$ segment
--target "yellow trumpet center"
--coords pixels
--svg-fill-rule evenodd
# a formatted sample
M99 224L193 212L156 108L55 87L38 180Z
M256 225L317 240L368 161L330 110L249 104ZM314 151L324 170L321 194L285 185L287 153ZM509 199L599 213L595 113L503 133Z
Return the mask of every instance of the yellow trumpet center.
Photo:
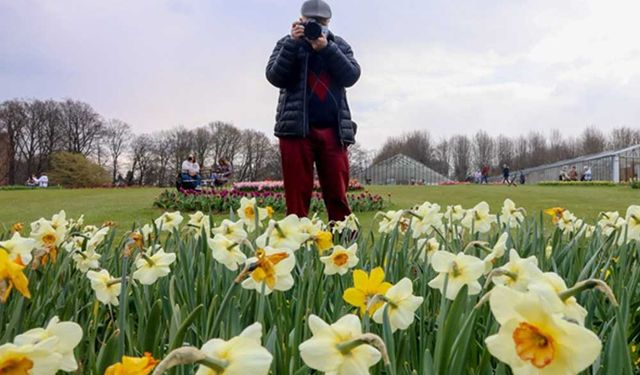
M333 263L337 266L339 267L344 265L348 262L349 258L348 254L344 253L339 253L333 257Z
M548 365L553 361L555 353L555 346L553 338L546 334L536 327L526 322L521 322L513 333L513 339L516 346L516 351L518 355L523 361L527 361L537 368L543 368Z
M33 366L33 362L26 357L22 355L13 354L15 355L11 355L0 363L0 374L15 375L28 375L29 371Z
M251 274L252 279L257 282L265 282L267 286L271 289L275 286L276 280L276 276L275 265L289 256L287 253L283 252L270 255L265 255L263 249L257 250L258 260L255 270Z
M42 237L42 241L45 245L50 246L54 245L56 240L56 236L54 234L50 233L48 234L47 234Z
M245 216L248 218L254 218L255 216L255 211L253 207L251 206L246 206L244 210Z

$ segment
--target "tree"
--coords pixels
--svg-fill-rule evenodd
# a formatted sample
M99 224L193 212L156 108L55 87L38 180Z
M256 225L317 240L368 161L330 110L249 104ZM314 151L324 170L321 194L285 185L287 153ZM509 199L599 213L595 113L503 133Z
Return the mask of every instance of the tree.
M496 141L497 165L501 166L505 164L508 165L514 165L514 159L515 153L514 148L514 144L513 140L501 134Z
M225 158L233 163L240 146L242 135L241 131L231 124L217 121L209 124L211 135L211 153L215 161L219 160L221 158Z
M632 129L628 127L620 127L613 129L610 135L608 143L608 148L612 150L617 150L625 148L634 145L640 144L640 130L636 129Z
M0 108L0 130L7 132L8 144L8 153L9 157L8 164L8 182L11 186L16 183L17 172L18 152L17 153L24 126L25 128L27 120L26 107L25 109L26 103L16 100L3 102Z
M115 119L113 119L107 122L105 132L105 141L111 161L112 171L112 180L115 184L118 170L118 163L121 156L125 150L131 138L131 129L130 125L122 121Z
M580 138L582 151L581 154L586 155L599 153L605 150L606 144L606 139L603 133L598 129L592 126L585 129L582 134Z
M206 127L200 127L192 131L193 135L193 151L195 152L196 160L202 165L204 165L206 161L211 145L212 137L210 130Z
M138 184L142 185L145 179L146 173L150 165L151 138L145 133L134 138L131 144L132 167L133 179L137 170L138 173ZM133 181L128 181L128 183L133 183Z
M80 153L87 156L92 150L97 137L102 129L103 125L100 117L89 104L69 99L61 104L62 122L62 126L65 132L65 136L66 150L73 153Z
M474 142L474 156L475 166L479 167L483 165L490 165L493 158L494 142L490 135L484 130L480 130L473 136Z
M454 170L454 176L457 180L461 181L465 180L468 174L470 167L471 148L471 144L469 140L466 136L462 135L453 136L450 142L452 147L453 162Z

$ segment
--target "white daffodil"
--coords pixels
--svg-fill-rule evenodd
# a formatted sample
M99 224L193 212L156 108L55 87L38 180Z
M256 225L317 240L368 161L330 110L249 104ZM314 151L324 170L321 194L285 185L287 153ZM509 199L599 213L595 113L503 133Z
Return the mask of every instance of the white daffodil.
M110 304L118 307L119 302L118 298L121 292L121 285L118 279L113 279L107 270L103 270L95 271L90 270L86 274L91 283L91 287L95 291L97 299L104 304Z
M490 305L492 313L500 325L498 333L487 338L485 342L490 353L498 359L511 367L514 375L531 375L578 374L587 368L596 360L602 349L602 345L597 335L582 326L563 319L561 314L554 313L540 296L534 292L523 293L498 285L490 294Z
M395 210L391 210L384 213L378 213L383 219L378 223L379 227L378 232L381 233L389 233L393 231L397 226L401 225L401 220L403 217L404 212L401 210L393 211ZM400 230L404 232L401 227Z
M94 225L86 225L82 230L82 232L86 235L92 235L96 233L100 228Z
M74 260L76 268L80 271L84 273L88 272L91 269L97 269L101 266L99 262L101 255L92 250L88 250L83 252L78 250L72 254L72 259Z
M139 232L142 236L143 242L146 243L150 242L154 234L154 230L153 226L149 224L145 224L144 226L139 229Z
M246 226L248 231L252 232L256 230L256 218L260 227L263 220L264 221L269 216L267 210L268 209L257 207L256 197L249 199L243 196L240 201L240 208L238 208L237 213L240 219L243 221Z
M214 235L222 235L228 239L237 243L241 243L247 238L248 234L244 229L244 225L241 220L234 222L225 218L218 227L214 227L211 231Z
M444 219L449 221L451 223L458 221L459 221L465 216L466 210L460 205L448 205L445 212L444 217Z
M31 224L32 231L31 229L30 237L36 240L36 247L39 248L56 249L63 243L66 233L65 226L59 225L55 228L51 222L42 218Z
M480 259L473 256L467 255L461 252L455 255L445 251L438 251L431 257L431 265L434 270L440 274L428 283L431 288L438 289L443 292L445 284L445 279L448 274L447 283L447 287L445 295L447 299L454 300L460 290L464 285L468 285L468 295L477 295L481 290L481 286L478 280L484 273L484 262Z
M55 228L57 229L63 227L65 232L69 223L66 218L66 213L63 209L58 213L53 215L50 221L51 225Z
M640 205L632 205L628 207L626 214L627 230L627 239L630 240L640 241Z
M78 365L74 355L74 348L81 342L83 335L83 330L77 323L69 321L60 322L59 318L55 315L49 322L45 328L36 328L25 332L15 337L14 342L17 346L30 345L37 345L42 342L51 338L56 338L56 343L50 350L61 355L61 360L59 364L59 369L66 372L77 371Z
M229 375L268 375L273 357L269 351L261 346L262 328L261 323L256 323L246 328L238 335L227 341L218 338L207 341L201 348L202 352L213 359L224 364L224 368L221 373L203 365L200 365L195 375L216 375L220 374Z
M601 230L604 236L608 237L615 232L623 229L626 223L625 219L623 219L617 211L610 211L608 212L604 212L600 214L601 218L598 222L597 225Z
M210 216L206 215L200 211L196 211L198 212L189 215L189 220L187 224L190 233L192 233L196 239L200 238L203 231L204 230L206 236L209 237L210 235Z
M36 239L22 237L19 232L14 232L13 236L8 240L0 242L0 248L5 249L8 253L10 258L14 260L19 259L22 264L26 265L30 263L33 257L32 252L36 245Z
M361 321L356 315L350 314L344 316L334 323L330 325L317 316L312 314L308 319L308 324L313 336L299 345L300 354L305 364L309 367L327 374L340 375L369 375L369 368L381 360L381 352L370 344L358 342L362 335Z
M58 371L63 356L54 350L59 340L54 336L35 345L30 344L22 345L17 345L13 343L8 343L0 346L0 370L4 374L14 374L21 375L25 374L48 375L55 375Z
M103 227L91 235L91 236L87 242L86 249L88 250L95 251L99 245L103 242L110 229L109 227Z
M270 246L280 248L286 248L292 251L298 250L309 238L309 234L305 233L301 230L300 220L297 216L292 214L279 221L270 220L267 230L263 234L256 239L256 244L260 247Z
M442 232L443 224L443 214L440 212L441 208L438 204L427 202L425 202L413 211L414 217L411 222L411 226L413 234L413 238L417 238L424 235L430 236L434 231L438 231Z
M469 230L473 230L473 233L485 233L490 231L492 223L496 223L496 215L490 214L490 208L488 204L484 201L477 204L474 208L467 210L461 222L461 225Z
M578 220L574 214L567 210L564 210L560 216L557 222L557 227L562 230L564 234L570 234L576 232L579 228L578 224L582 224Z
M509 255L509 262L497 269L505 274L495 276L492 278L493 284L506 286L521 291L527 291L530 283L543 280L543 276L542 272L538 267L538 262L536 256L531 256L527 258L521 258L515 249L511 249Z
M155 245L154 248L149 247L145 253L141 253L135 263L136 269L133 273L132 277L144 285L150 285L156 282L158 278L166 276L170 273L170 265L176 261L176 253L166 253L159 245Z
M294 281L291 272L295 266L295 256L291 250L284 248L278 249L268 246L263 249L258 249L256 256L251 258L247 259L246 264L250 265L253 270L248 278L243 281L241 285L246 289L254 289L261 294L264 288L264 294L268 295L274 290L285 291L290 289L294 286Z
M359 220L355 214L351 213L351 214L347 216L341 221L336 221L334 226L333 231L341 234L345 229L347 229L353 232L358 231L360 226Z
M429 264L433 255L438 251L442 250L441 244L437 240L436 238L432 238L428 239L419 239L417 242L417 248L419 252L419 258L420 262L424 263L425 261Z
M320 257L320 261L325 264L324 274L329 275L337 274L343 275L347 273L349 269L353 268L358 264L359 260L356 254L358 247L356 242L346 249L342 246L338 245L334 246L331 255Z
M484 258L485 268L485 273L490 272L496 260L504 256L506 249L506 245L509 235L505 231L498 239L496 243L490 253Z
M374 313L373 320L382 325L384 321L384 312L386 307L388 313L389 323L393 333L398 329L405 330L414 322L414 313L422 303L424 298L420 296L414 296L412 282L407 278L403 278L396 284L386 291L384 296L385 304Z
M524 220L523 208L518 208L512 200L508 198L504 201L500 216L500 221L502 224L511 228L518 228Z
M543 274L543 279L538 282L530 283L529 289L539 294L548 306L556 312L562 313L565 317L582 325L584 325L585 320L588 313L583 307L579 305L576 298L572 296L564 300L559 299L559 294L567 290L565 282L558 274L551 272L547 272Z
M214 259L220 263L226 266L229 270L234 271L238 270L238 266L244 264L247 258L240 248L240 244L231 240L220 234L219 234L208 240L208 245Z
M183 222L183 217L179 211L168 213L170 212L164 212L161 216L157 218L154 222L159 231L171 232L175 229L179 228L179 225Z

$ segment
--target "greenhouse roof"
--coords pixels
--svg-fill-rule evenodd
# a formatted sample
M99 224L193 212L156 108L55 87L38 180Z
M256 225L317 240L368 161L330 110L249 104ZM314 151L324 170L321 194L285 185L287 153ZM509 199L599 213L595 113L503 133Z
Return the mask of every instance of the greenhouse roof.
M576 158L564 160L525 169L523 170L528 172L553 168L561 167L567 165L576 164L618 155L637 150L640 150L640 145L635 145L623 149L615 150L604 151L599 153L581 156Z
M429 180L449 181L449 179L420 162L403 154L399 153L382 161L376 163L370 166L365 169L365 174L374 170L384 168L390 168L394 169L401 168L408 168L419 173L415 178L429 178Z

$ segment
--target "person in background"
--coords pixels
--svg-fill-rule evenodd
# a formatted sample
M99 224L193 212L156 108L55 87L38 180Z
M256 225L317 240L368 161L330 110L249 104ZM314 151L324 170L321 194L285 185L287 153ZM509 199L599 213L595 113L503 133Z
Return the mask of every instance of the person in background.
M570 171L569 172L569 180L572 181L578 181L578 174L576 166L574 166L576 165L572 166Z
M524 185L526 182L526 177L523 171L521 170L519 174L519 181L521 185Z
M560 171L559 177L559 181L567 181L569 180L569 176L567 168L567 166L563 166Z
M481 172L482 176L481 179L481 183L488 184L488 178L490 171L490 167L486 164L485 163L482 167Z
M592 172L590 167L588 166L584 166L582 175L581 176L581 181L592 181Z
M41 188L47 188L49 180L48 181L48 176L43 172L37 180L38 184L38 186Z
M479 184L481 183L482 175L480 170L476 170L474 173L474 183Z
M189 154L187 160L183 161L181 168L182 181L187 182L192 181L195 187L199 186L201 181L200 172L200 167L198 163L197 163L193 154Z
M213 180L213 186L219 186L224 185L228 180L232 172L231 164L224 158L220 158L217 165L215 165L212 171L211 179Z
M25 186L30 187L35 187L39 184L38 183L37 179L38 180L35 175L31 175L25 183Z
M301 5L301 16L292 23L290 33L278 41L268 61L266 72L267 80L280 90L276 114L275 135L279 140L287 213L303 217L308 216L313 190L315 165L330 222L342 220L351 213L346 193L349 180L349 164L347 147L355 142L356 126L352 119L347 101L346 88L353 86L359 79L361 71L351 47L346 41L329 30L332 13L330 6L324 0L307 0Z
M507 164L504 164L503 167L503 184L510 184L510 170Z

